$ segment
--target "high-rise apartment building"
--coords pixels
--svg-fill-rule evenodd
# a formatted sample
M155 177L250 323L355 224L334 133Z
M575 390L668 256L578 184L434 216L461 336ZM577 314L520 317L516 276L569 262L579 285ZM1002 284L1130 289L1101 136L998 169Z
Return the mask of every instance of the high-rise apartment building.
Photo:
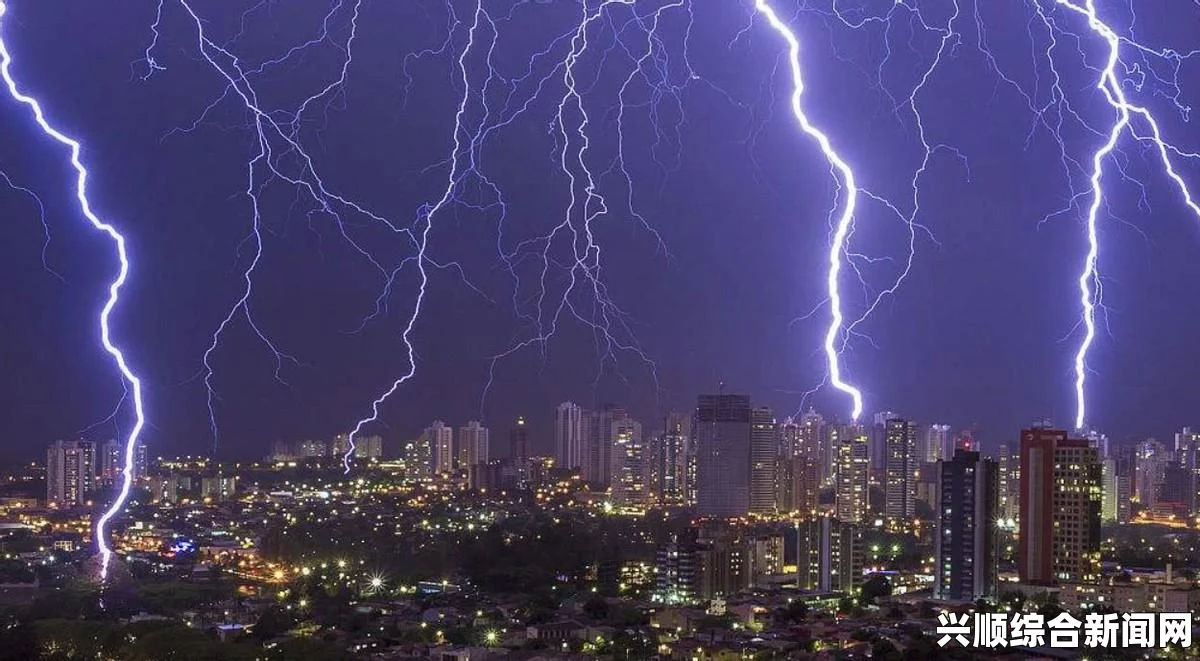
M1043 428L1022 430L1020 447L1021 463L1020 544L1018 551L1018 569L1021 580L1026 583L1048 585L1058 583L1087 583L1099 580L1101 497L1101 465L1097 450L1084 439L1070 439L1065 431Z
M296 451L297 457L304 459L324 457L329 455L329 445L324 441L311 439L299 442L296 447Z
M406 443L403 450L403 458L406 477L411 480L427 480L432 476L433 458L431 439L427 434L423 434L418 438Z
M109 485L122 478L125 461L125 442L114 440L109 440L99 446L97 454L97 479ZM133 476L135 480L148 475L148 463L146 445L143 441L138 441L134 449L133 458Z
M1115 522L1117 514L1117 504L1118 492L1116 466L1117 462L1115 458L1102 459L1102 498L1101 517L1102 523L1106 524Z
M873 423L868 430L870 470L881 474L885 469L887 455L886 442L886 429L888 420L901 418L898 414L888 411L884 411L874 414Z
M790 458L799 454L802 448L801 441L801 426L790 417L788 417L777 423L778 452L781 457L786 457Z
M614 425L612 430L615 435L613 453L612 490L613 502L621 507L639 509L649 505L647 459L643 442L641 424L631 420L626 420Z
M758 514L768 514L775 511L776 501L776 485L777 459L779 455L779 437L773 412L768 406L751 409L750 454L750 512Z
M509 439L510 445L510 457L515 461L524 461L529 459L530 455L528 429L526 420L523 416L516 419L510 431Z
M697 559L698 573L698 597L703 600L726 597L745 590L750 584L748 550L743 538L738 531L722 527L706 527L699 530Z
M1158 490L1158 504L1168 506L1174 511L1190 513L1195 492L1193 481L1193 473L1189 468L1179 461L1168 461L1165 466L1163 479Z
M489 458L489 430L478 421L472 420L464 426L459 428L457 432L457 464L459 468L469 469L479 464L486 463Z
M996 461L981 458L980 453L958 450L952 460L938 461L940 490L937 510L938 524L935 534L934 598L947 600L968 601L996 597L997 565L996 548L997 544L996 515L998 485Z
M952 458L953 438L950 425L946 424L932 424L922 430L920 437L923 441L918 451L919 460L926 463L934 462L939 460Z
M1176 457L1184 468L1190 472L1190 492L1189 505L1193 516L1200 516L1200 432L1193 431L1191 427L1184 427L1180 432L1176 433L1175 438Z
M1181 452L1200 448L1200 431L1193 430L1191 427L1183 427L1181 431L1175 434L1175 448L1176 452Z
M817 460L801 456L781 457L777 460L776 508L781 512L791 512L802 518L815 516L818 506L818 499L821 485L819 466Z
M746 547L747 573L751 587L766 587L767 583L764 579L782 574L783 570L784 550L784 538L778 534L761 534L745 538Z
M861 584L864 558L862 527L825 516L797 523L797 586L801 589L822 592L840 591L850 594Z
M456 469L455 459L453 429L440 420L436 420L424 431L432 451L433 461L432 469L433 473L451 473Z
M1110 456L1110 441L1108 436L1096 430L1090 430L1086 433L1085 438L1091 446L1097 449L1098 455L1102 461L1106 458Z
M612 484L614 460L613 458L614 444L620 425L630 421L629 413L624 409L613 404L605 404L598 410L585 414L585 438L587 462L584 467L584 478L600 485L608 485Z
M1114 470L1114 488L1116 501L1113 506L1115 511L1115 522L1119 524L1129 523L1132 516L1132 502L1134 490L1137 460L1136 448L1122 447L1113 452L1111 456L1115 459Z
M975 431L971 427L960 431L954 441L948 457L953 457L953 453L960 449L971 451L975 451L978 449L975 437Z
M355 437L355 449L354 456L359 459L381 459L383 455L383 446L382 437L378 435L371 435L369 436L361 435Z
M351 449L349 435L347 432L346 434L337 434L330 444L331 452L335 457L344 457Z
M825 431L825 422L822 416L810 408L798 421L798 437L794 444L794 455L806 457L815 462L818 473L818 477L823 483L832 476L826 474L826 467L824 458L826 454L825 449L826 438Z
M682 414L673 412L666 416L665 428L655 447L654 459L658 502L664 505L682 505L687 502L688 472L688 450L691 425L691 418Z
M693 430L697 447L697 505L700 514L714 516L742 516L748 513L750 504L750 456L751 410L749 397L744 395L718 394L699 396Z
M820 458L823 486L835 486L839 468L841 446L844 440L853 438L861 433L861 426L852 424L834 423L826 423L823 428L823 441L820 453Z
M690 530L680 535L673 536L669 542L659 547L656 556L656 588L653 600L671 605L689 604L697 599L699 591L698 547L694 531Z
M90 441L78 440L76 441L57 441L49 446L47 453L47 497L50 502L65 507L73 507L83 504L86 496L95 490L97 485L97 450L96 443Z
M1135 481L1134 485L1135 495L1139 503L1148 508L1152 507L1157 503L1159 490L1164 478L1167 463L1173 459L1172 455L1163 444L1155 439L1151 438L1138 444L1137 449Z
M97 458L97 478L101 481L110 483L120 477L124 463L123 458L123 444L115 440L108 440L101 445Z
M555 462L558 467L569 471L582 470L585 462L584 427L583 423L584 409L580 406L572 402L562 402L556 410L555 445Z
M885 421L885 449L886 453L885 474L885 515L892 519L911 519L915 512L915 475L918 463L915 459L915 449L918 429L914 422L894 418Z
M836 502L835 506L836 518L845 523L859 524L865 520L868 506L869 450L868 438L860 433L855 435L848 435L839 440L836 485Z
M999 451L999 458L997 463L998 481L997 493L998 497L997 510L997 516L1006 528L1014 528L1019 515L1020 479L1019 455L1013 455L1008 444L1001 444Z

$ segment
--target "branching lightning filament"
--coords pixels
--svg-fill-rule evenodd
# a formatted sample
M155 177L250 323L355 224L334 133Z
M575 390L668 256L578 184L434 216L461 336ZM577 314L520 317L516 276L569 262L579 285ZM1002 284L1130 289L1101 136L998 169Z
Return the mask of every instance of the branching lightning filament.
M134 451L145 422L141 380L129 365L123 352L112 338L110 327L111 315L119 302L121 291L129 276L130 265L125 238L115 226L102 219L93 209L88 196L88 171L82 160L82 144L59 130L50 122L38 100L21 92L12 73L12 58L4 38L8 25L6 4L0 1L0 73L12 98L29 108L37 125L48 136L69 149L70 163L76 174L76 196L81 212L96 229L108 235L113 243L120 266L117 274L109 286L109 295L100 313L99 322L102 345L112 358L132 397L134 422L123 444L123 459L119 492L113 501L96 522L95 536L101 555L101 579L106 580L113 553L107 537L107 528L113 517L123 509L130 493L134 477Z

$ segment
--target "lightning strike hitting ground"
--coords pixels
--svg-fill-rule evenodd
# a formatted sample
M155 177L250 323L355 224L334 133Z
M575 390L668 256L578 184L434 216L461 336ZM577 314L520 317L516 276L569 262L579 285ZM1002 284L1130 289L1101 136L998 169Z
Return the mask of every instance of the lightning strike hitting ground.
M12 74L12 59L4 36L8 29L7 5L0 0L0 73L12 98L30 109L37 124L46 135L69 149L71 164L76 173L76 196L82 213L95 228L109 236L113 243L120 266L116 276L109 286L109 295L99 316L101 341L107 353L111 356L131 395L134 409L134 422L124 442L121 485L118 495L97 521L95 531L96 541L101 553L101 580L106 580L112 555L107 538L107 527L112 518L123 509L132 487L134 450L145 422L141 381L129 366L123 353L110 336L110 316L120 300L120 292L129 275L130 267L124 236L114 226L103 220L93 211L87 193L88 172L82 161L82 145L53 126L46 117L39 101L21 92Z

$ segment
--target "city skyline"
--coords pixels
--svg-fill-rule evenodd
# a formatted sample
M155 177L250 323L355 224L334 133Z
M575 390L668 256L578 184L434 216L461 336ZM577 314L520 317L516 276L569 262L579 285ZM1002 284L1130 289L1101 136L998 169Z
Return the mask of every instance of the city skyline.
M1004 434L981 434L978 425L957 426L945 423L945 418L922 420L893 411L882 411L871 416L881 422L861 425L871 459L870 471L885 472L888 453L884 421L899 421L907 425L911 437L904 452L916 463L935 461L939 458L952 456L957 447L980 451L989 456L996 456L1004 446L1013 446L1022 430L1030 426L1054 428L1065 427L1045 418L1031 418L1020 423ZM484 442L490 445L489 457L511 457L515 449L510 435L519 425L522 432L521 446L529 453L544 456L558 456L562 406L573 405L581 414L609 409L617 410L622 417L645 427L645 433L663 433L673 417L681 415L690 419L696 407L684 405L650 416L639 416L630 412L633 408L610 401L591 408L565 399L548 412L523 413L493 425L469 416L459 419L448 416L430 416L430 421L445 426L454 438L463 426L480 425L485 435ZM827 425L850 427L854 424L824 414L815 407L793 413L783 413L762 404L758 396L751 396L754 405L770 415L773 436L780 437L792 428L797 439L809 416L815 419L815 429L822 429ZM324 436L302 433L292 438L262 441L262 446L243 447L237 456L215 456L219 460L250 461L269 455L281 446L297 446L311 441L348 449L347 431ZM1162 437L1146 434L1135 434L1124 439L1114 439L1101 430L1086 430L1082 433L1070 432L1075 437L1102 441L1108 456L1108 448L1130 450L1147 443L1157 443L1164 447L1177 443L1177 437L1191 433L1193 427L1185 424ZM383 442L394 456L403 446L428 431L428 421L410 430L387 428L376 434L362 434L368 442ZM58 441L84 440L96 443L111 443L117 440L100 433L86 431L53 440ZM836 462L835 449L822 444L814 453L823 452L827 473ZM493 428L503 435L490 441L485 437ZM153 447L151 433L149 439L143 438L138 447ZM581 419L577 434L587 433L587 423ZM34 448L29 456L40 457L42 450ZM179 456L169 452L159 452L157 456ZM814 456L814 461L821 462L823 457Z

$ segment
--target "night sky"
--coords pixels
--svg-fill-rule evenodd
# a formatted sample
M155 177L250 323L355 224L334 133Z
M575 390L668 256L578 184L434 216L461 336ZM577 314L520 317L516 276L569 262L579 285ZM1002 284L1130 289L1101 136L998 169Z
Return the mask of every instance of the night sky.
M799 131L789 111L785 45L745 0L694 2L688 11L664 11L649 75L627 86L624 114L615 100L647 38L626 7L597 22L574 72L590 118L588 160L610 211L592 222L608 294L656 371L630 350L603 360L592 328L565 315L554 338L498 361L486 400L490 358L531 337L541 264L519 259L510 273L500 255L564 222L569 190L552 121L563 94L562 62L581 6L563 2L486 2L497 32L486 95L488 25L465 60L472 86L460 139L530 103L477 150L479 171L503 191L506 216L480 177L466 177L433 221L429 257L461 268L431 268L424 308L413 332L418 372L382 409L390 452L436 417L456 426L481 416L501 454L514 415L532 419L535 449L548 450L555 404L621 402L650 427L670 408L688 408L720 382L788 415L826 372L820 346L828 321L824 287L834 181L816 145ZM965 6L958 37L917 99L930 143L950 145L968 159L968 168L947 149L935 152L921 181L919 220L937 240L919 232L911 275L850 342L847 377L864 391L867 411L892 410L922 421L976 426L985 446L1015 439L1020 426L1044 417L1068 426L1074 415L1072 358L1079 335L1078 275L1085 245L1080 207L1040 222L1088 185L1082 169L1065 176L1057 142L981 51L976 19ZM155 454L213 452L201 361L215 329L240 297L253 250L247 164L259 149L248 112L198 51L195 25L179 3L166 0L153 57L163 69L144 79L156 3L12 0L2 26L20 86L43 101L52 122L84 142L94 207L126 234L134 266L113 328L146 386L149 442ZM389 272L415 253L407 239L354 212L337 221L293 185L259 176L264 246L249 305L258 326L290 360L277 360L241 316L235 316L212 360L220 458L258 458L275 442L346 432L408 364L401 337L417 291L413 261L399 273L382 313L368 322L387 277L343 237L343 231ZM112 437L129 427L120 378L100 347L95 320L116 264L111 244L78 213L66 150L40 134L27 109L0 97L0 170L42 198L50 242L29 195L0 187L0 423L3 459L32 459L55 438ZM1195 367L1200 364L1200 226L1162 176L1156 155L1127 136L1106 170L1107 203L1100 222L1106 315L1091 357L1088 422L1118 440L1169 433L1199 421ZM452 0L459 21L451 35L445 1L363 2L346 82L307 109L297 135L330 190L404 226L446 189L461 79L457 68L475 3ZM797 14L794 0L776 0L803 43L806 107L869 189L908 212L923 148L906 99L938 48L938 38L899 13L886 33L880 22L852 30L828 15L829 1ZM331 2L191 2L209 35L250 70L317 36ZM329 17L329 37L252 77L260 105L279 119L339 77L354 4L348 0ZM1028 35L1029 3L977 3L993 61L1041 107L1053 100L1045 30ZM1080 118L1102 129L1112 118L1083 62L1100 65L1106 50L1078 16L1058 11L1053 20L1082 39L1061 36L1055 59L1069 103ZM864 201L853 238L856 252L893 260L861 265L872 295L894 278L905 257L907 226L879 205ZM1182 64L1177 99L1170 83L1147 76L1133 98L1152 107L1181 150L1200 151L1197 135L1174 105L1200 102L1200 63ZM1139 2L1135 35L1143 42L1184 51L1200 47L1200 10L1187 2ZM1067 114L1062 133L1066 154L1086 167L1101 138ZM552 315L562 292L569 243L554 244L544 309ZM809 401L828 417L847 416L850 399L826 387ZM616 158L618 118L624 123L624 152L637 219ZM844 277L850 317L864 309L864 288ZM1132 23L1125 3L1101 0L1108 17L1124 29ZM945 24L952 2L923 3L929 24ZM596 309L589 288L570 299L587 319ZM299 175L295 154L278 154L277 168ZM641 2L645 28L659 3ZM858 2L879 14L892 2ZM1056 105L1042 119L1058 123Z

